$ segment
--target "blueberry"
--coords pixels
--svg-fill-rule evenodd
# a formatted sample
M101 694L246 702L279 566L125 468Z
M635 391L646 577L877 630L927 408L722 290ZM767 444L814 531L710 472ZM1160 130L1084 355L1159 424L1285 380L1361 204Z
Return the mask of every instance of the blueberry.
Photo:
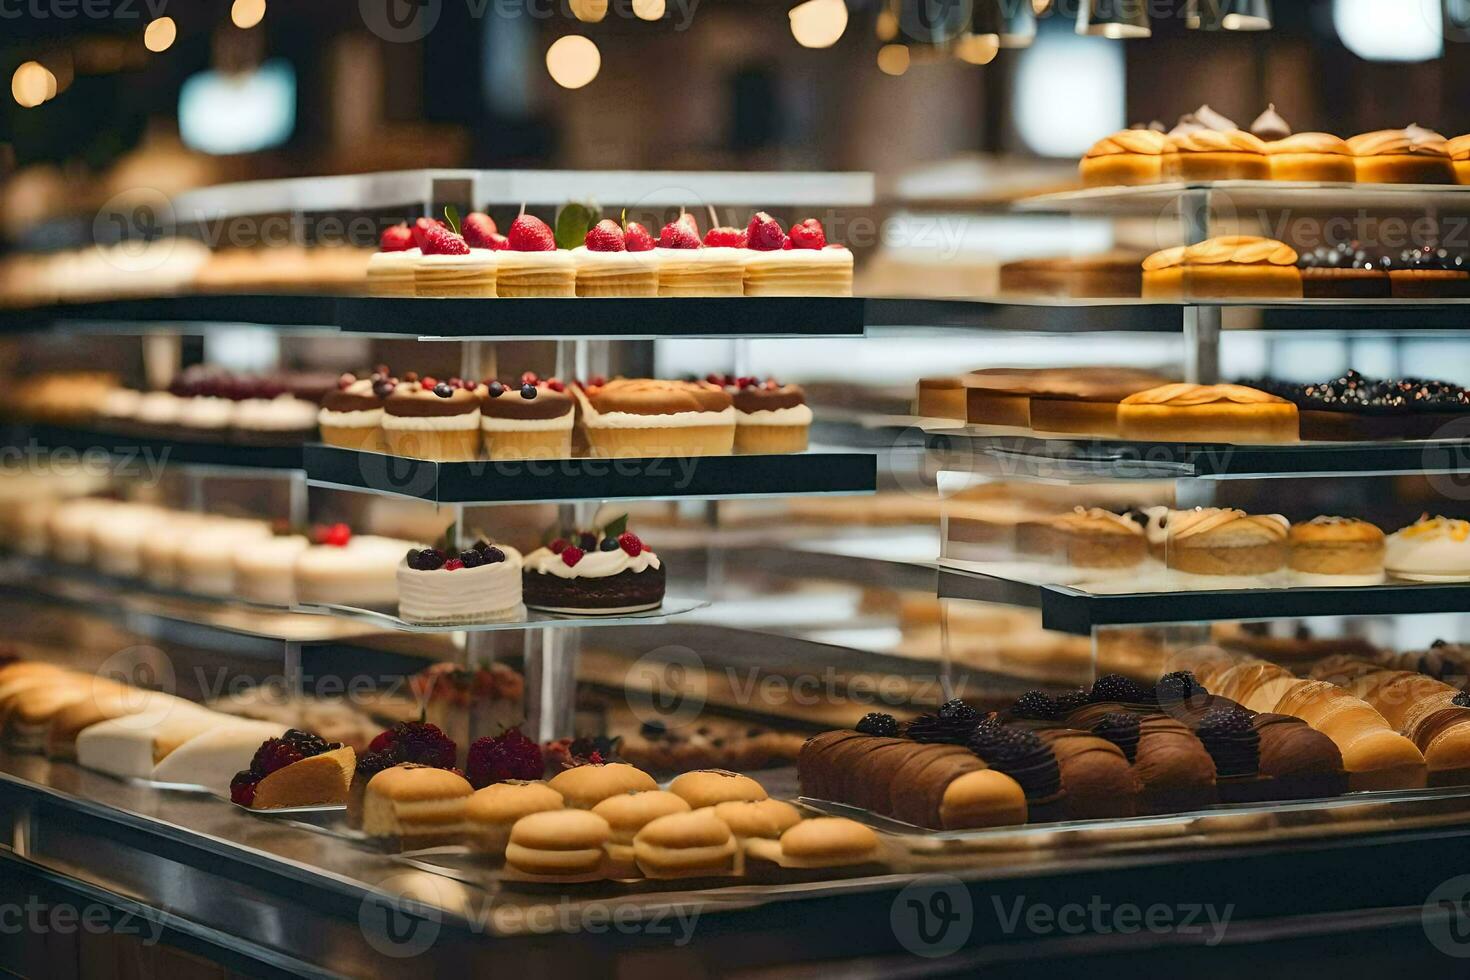
M491 398L498 398L504 393L506 389L504 385L497 381L492 381L488 386L488 392Z
M506 557L503 551L494 546L489 546L482 552L483 564L493 564L505 561Z
M598 546L598 551L608 552L617 551L620 547L616 538L610 537L605 537Z
M528 400L534 400L538 395L538 387L533 383L527 382L521 386L520 393L522 398Z
M395 390L396 386L390 381L384 380L375 383L373 387L375 396L381 400L388 398Z
M421 553L418 549L410 549L407 554L406 561L409 568L418 570Z
M454 392L454 388L447 382L439 382L433 389L434 394L442 398L451 398Z

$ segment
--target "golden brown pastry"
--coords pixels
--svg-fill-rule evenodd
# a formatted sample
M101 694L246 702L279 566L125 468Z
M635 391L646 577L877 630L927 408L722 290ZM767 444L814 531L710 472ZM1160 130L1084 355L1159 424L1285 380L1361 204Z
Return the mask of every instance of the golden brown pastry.
M1347 141L1355 155L1357 181L1364 183L1455 184L1458 180L1445 137L1437 133L1412 124L1403 130L1381 130L1354 136Z
M1252 134L1237 129L1227 130L1200 129L1167 137L1175 156L1175 164L1179 178L1186 181L1245 179L1268 179L1272 174L1264 142Z
M1101 139L1089 149L1082 159L1079 168L1081 178L1086 186L1126 186L1156 183L1170 178L1173 169L1172 160L1173 148L1166 134L1146 129L1128 129Z
M1237 385L1201 385L1178 382L1130 395L1119 404L1118 427L1122 438L1131 440L1223 442L1228 443L1270 443L1293 442L1298 439L1298 409L1286 400L1259 390Z
M1449 153L1459 184L1470 184L1470 135L1463 135L1447 141L1447 151Z
M1293 524L1289 536L1290 549L1289 566L1296 574L1296 583L1304 585L1368 585L1380 583L1384 578L1385 536L1381 529L1370 523L1355 519L1327 516L1320 516L1309 521Z
M1081 568L1121 568L1140 564L1148 554L1148 544L1142 528L1136 522L1102 509L1077 507L1073 512L1054 519L1051 523L1063 546L1068 564Z
M1296 266L1298 254L1284 243L1262 237L1237 235L1217 237L1189 246L1180 246L1155 252L1144 260L1142 296L1147 299L1177 300L1191 298L1302 298L1301 276Z
M1287 559L1288 521L1279 515L1249 515L1237 509L1197 508L1192 510L1174 512L1170 517L1166 547L1167 564L1170 568L1188 573L1206 575L1261 575L1280 569Z
M1324 182L1354 182L1356 178L1356 161L1353 152L1346 141L1332 134L1308 132L1293 135L1267 144L1271 179L1281 181Z
M1325 681L1297 680L1287 688L1274 708L1275 712L1299 717L1332 739L1341 752L1352 790L1423 788L1428 780L1423 754L1413 742L1396 732L1384 717L1370 705L1345 690Z
M604 457L640 457L730 455L734 446L736 412L730 395L723 387L703 382L694 382L620 378L599 386L573 387L579 403L578 425L587 440L590 455Z

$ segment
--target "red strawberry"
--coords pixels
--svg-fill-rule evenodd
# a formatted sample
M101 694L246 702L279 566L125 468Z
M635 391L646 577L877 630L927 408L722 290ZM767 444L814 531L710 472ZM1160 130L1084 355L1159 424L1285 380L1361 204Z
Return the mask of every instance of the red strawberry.
M654 238L646 227L636 222L631 222L626 226L625 233L626 249L631 252L651 251L656 245Z
M486 214L479 212L473 212L466 216L461 224L461 233L467 243L473 248L493 248L492 241L498 235L498 229L494 221Z
M787 237L778 221L765 212L759 212L752 217L747 230L748 248L761 251L774 251L781 250L786 246Z
M630 557L636 557L641 553L644 547L642 542L636 535L631 532L625 532L617 539L620 546Z
M587 232L584 244L589 251L600 252L618 252L627 250L624 233L616 221L609 219L604 219Z
M562 561L569 567L574 567L584 556L584 551L580 548L573 546L567 546L560 554Z
M819 250L826 247L827 243L824 229L820 221L814 218L809 218L791 227L790 232L790 238L793 248L802 249Z
M411 227L411 235L416 246L423 250L427 249L427 233L429 229L436 227L443 228L443 224L435 219L429 218L418 218Z
M352 535L349 525L339 522L328 527L323 536L323 543L330 546L344 547L350 542Z
M509 245L512 250L524 252L556 251L556 243L553 231L544 221L530 214L523 214L515 219L508 232Z
M464 238L445 227L441 226L427 228L424 233L424 243L421 247L424 255L440 254L445 255L465 255L470 253L470 247Z
M387 252L405 251L414 247L414 237L407 223L401 223L384 230L380 238L380 251Z
M704 244L708 247L722 247L747 248L747 233L741 230L726 226L711 229L704 238Z
M498 234L493 234L488 236L486 245L482 247L497 251L510 249L509 239L506 236Z
M692 229L692 222L686 222L683 217L676 221L668 224L663 227L658 243L659 248L687 250L701 248L701 243L697 230Z
M684 225L698 238L699 232L697 222L692 213L683 212L677 220L677 223Z

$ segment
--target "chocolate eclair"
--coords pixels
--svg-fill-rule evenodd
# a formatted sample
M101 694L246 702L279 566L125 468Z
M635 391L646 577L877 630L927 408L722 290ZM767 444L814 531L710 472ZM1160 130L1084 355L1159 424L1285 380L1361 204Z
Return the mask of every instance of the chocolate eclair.
M572 434L575 417L575 402L559 379L542 379L527 371L516 384L505 384L497 380L489 380L481 388L481 426L486 452L491 460L564 459L572 456Z

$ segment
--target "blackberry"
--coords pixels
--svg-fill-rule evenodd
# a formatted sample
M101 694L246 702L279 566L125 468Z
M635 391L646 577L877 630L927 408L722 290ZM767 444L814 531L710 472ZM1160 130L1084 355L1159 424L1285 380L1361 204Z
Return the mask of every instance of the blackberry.
M1143 685L1133 679L1120 674L1107 674L1097 679L1092 688L1089 700L1094 703L1105 702L1114 702L1132 704L1146 703L1152 700L1151 692Z
M1208 693L1190 671L1178 671L1162 676L1155 688L1158 701L1162 703L1182 701Z
M981 726L972 736L968 743L969 749L995 768L1009 767L1039 752L1044 752L1045 745L1035 733L1022 729L999 726Z
M418 563L415 567L419 570L431 571L441 569L447 559L445 553L433 548L421 550L418 554Z
M1464 707L1470 707L1470 692L1462 691L1454 696L1451 703L1454 705Z
M1054 700L1055 718L1064 719L1074 711L1086 706L1089 702L1088 694L1084 690L1078 689L1057 696Z
M899 726L897 720L890 714L876 712L865 715L856 726L856 731L864 735L886 737L897 737L899 733Z
M458 556L465 568L472 568L479 567L486 563L483 553L473 548L462 552Z
M482 553L483 564L493 564L506 561L506 554L500 549L492 545L487 547Z
M937 714L925 714L911 721L904 729L904 736L916 742L964 745L978 726L978 719L950 719L942 718Z
M1251 716L1244 709L1237 707L1216 707L1206 712L1197 727L1197 734L1202 738L1234 735L1253 730Z
M1025 692L1010 709L1010 714L1015 718L1035 720L1053 720L1056 716L1056 704L1049 696L1038 690Z
M297 729L290 729L282 736L283 740L308 757L322 754L330 750L331 746L317 734Z
M971 706L958 697L946 702L939 707L937 714L941 719L949 721L978 721L978 712Z

